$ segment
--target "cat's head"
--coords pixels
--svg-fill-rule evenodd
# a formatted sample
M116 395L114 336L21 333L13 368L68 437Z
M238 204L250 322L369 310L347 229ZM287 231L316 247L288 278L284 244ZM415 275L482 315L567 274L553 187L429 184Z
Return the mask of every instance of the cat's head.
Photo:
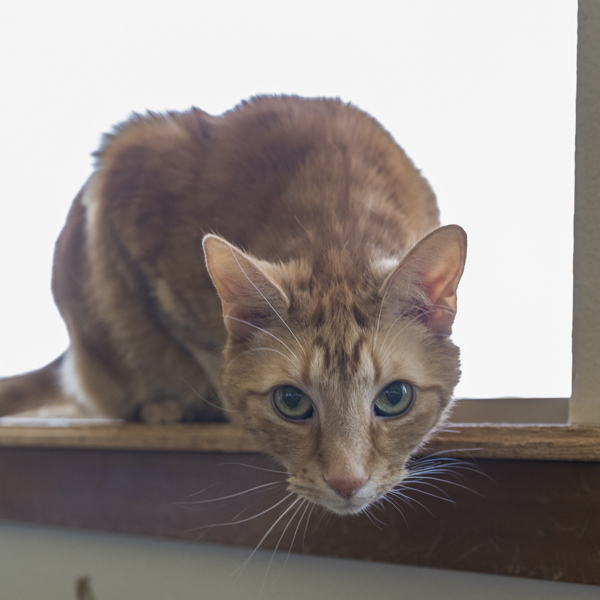
M205 236L204 243L207 265L222 302L228 341L224 354L223 377L224 400L235 421L252 432L270 454L288 470L290 490L339 514L359 512L396 486L407 474L407 460L446 414L459 374L459 351L449 338L456 308L456 290L463 271L466 252L466 235L459 226L446 226L435 231L418 243L401 261L387 259L357 260L323 255L312 262L296 261L278 264L258 260L216 236Z

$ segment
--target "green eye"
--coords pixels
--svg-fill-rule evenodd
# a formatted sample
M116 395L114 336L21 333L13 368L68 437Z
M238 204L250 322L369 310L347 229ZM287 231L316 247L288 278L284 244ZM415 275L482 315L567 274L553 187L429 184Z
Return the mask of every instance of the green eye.
M374 403L374 411L377 416L390 417L397 417L407 412L413 404L414 392L412 385L407 382L401 381L396 381L385 387L377 396Z
M284 418L292 420L304 420L310 418L313 413L313 407L312 402L308 396L298 388L291 386L283 386L276 389L273 393L273 402L276 409Z

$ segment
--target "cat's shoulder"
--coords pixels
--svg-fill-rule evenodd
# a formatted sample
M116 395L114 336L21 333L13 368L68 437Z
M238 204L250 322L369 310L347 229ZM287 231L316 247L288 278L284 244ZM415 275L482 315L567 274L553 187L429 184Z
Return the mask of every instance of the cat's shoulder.
M125 150L135 148L158 152L168 152L179 146L191 143L198 145L206 145L210 140L216 123L216 118L196 107L183 112L169 111L164 113L149 111L145 113L132 113L128 119L118 124L109 132L104 134L99 148L93 155L100 164L104 163Z
M196 107L183 111L134 113L125 121L115 126L113 130L103 136L101 145L94 155L100 164L127 149L135 148L158 152L172 152L174 148L193 144L196 150L217 143L227 143L234 140L255 142L259 140L300 138L317 142L327 139L343 137L352 138L358 134L362 137L384 139L393 143L391 137L375 119L352 104L344 102L338 98L315 97L309 98L293 95L258 95L245 100L221 115L212 115Z

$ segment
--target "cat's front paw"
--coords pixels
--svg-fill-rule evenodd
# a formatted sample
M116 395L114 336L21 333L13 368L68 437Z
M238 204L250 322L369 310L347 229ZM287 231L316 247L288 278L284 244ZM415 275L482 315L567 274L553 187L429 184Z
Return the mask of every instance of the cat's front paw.
M171 398L167 398L146 403L140 407L140 418L144 423L151 424L169 424L181 422L184 416L183 408L180 402Z

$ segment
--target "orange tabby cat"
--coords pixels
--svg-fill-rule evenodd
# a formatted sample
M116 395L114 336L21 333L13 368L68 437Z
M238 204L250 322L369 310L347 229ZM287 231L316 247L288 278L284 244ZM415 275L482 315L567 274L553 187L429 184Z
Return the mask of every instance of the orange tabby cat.
M0 381L0 415L70 398L85 414L158 422L221 419L220 401L234 421L254 434L265 450L288 469L290 491L339 513L356 513L388 491L406 475L406 460L446 415L459 374L459 351L449 339L466 252L466 235L458 225L439 228L438 211L432 190L400 148L375 120L353 107L335 100L260 96L217 118L194 108L188 112L133 117L104 139L95 171L74 202L56 248L52 290L71 337L70 350L44 370Z

